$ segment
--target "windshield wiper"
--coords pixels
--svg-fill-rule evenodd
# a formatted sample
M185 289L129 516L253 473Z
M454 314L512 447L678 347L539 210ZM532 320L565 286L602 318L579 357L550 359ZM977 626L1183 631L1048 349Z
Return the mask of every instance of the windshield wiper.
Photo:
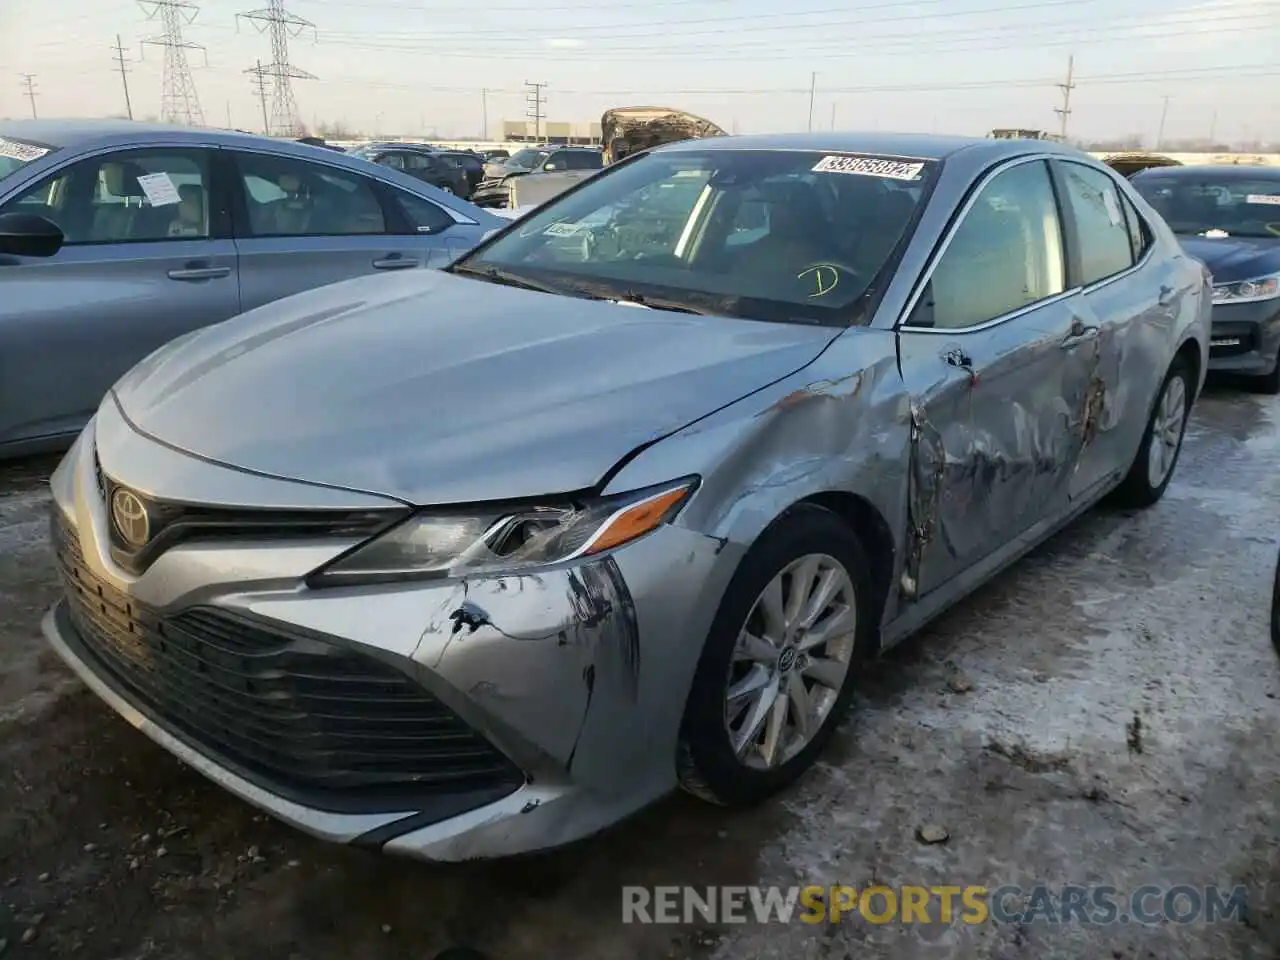
M627 303L652 309L695 315L708 315L706 311L701 310L667 300L654 299L633 291L614 297L604 297L620 303Z
M447 271L455 274L475 277L490 282L545 293L560 294L564 292L552 286L525 278L498 267L490 266L476 268L464 266L454 266Z

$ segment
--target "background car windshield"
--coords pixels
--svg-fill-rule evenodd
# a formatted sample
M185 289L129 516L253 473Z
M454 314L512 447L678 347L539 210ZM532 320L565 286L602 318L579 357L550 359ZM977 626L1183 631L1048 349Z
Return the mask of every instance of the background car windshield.
M0 180L4 179L31 163L49 153L51 149L21 141L0 137Z
M523 149L512 156L509 161L512 165L532 168L549 156L549 152L530 149Z
M763 319L846 323L853 320L849 311L890 263L935 173L933 162L792 151L707 150L650 154L607 173L528 216L517 227L459 264L463 272L492 265L574 293L620 299L643 297L706 312Z
M1221 229L1232 236L1251 237L1280 237L1280 177L1264 177L1245 179L1238 176L1216 177L1212 175L1183 173L1176 175L1163 174L1136 178L1131 183L1164 218L1172 230L1180 234L1198 234Z

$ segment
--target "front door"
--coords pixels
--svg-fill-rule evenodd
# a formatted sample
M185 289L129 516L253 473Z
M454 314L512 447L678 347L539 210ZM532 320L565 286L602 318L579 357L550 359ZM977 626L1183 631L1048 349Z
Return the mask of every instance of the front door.
M181 333L232 318L240 309L236 254L222 198L212 193L209 150L155 147L111 152L69 164L0 205L0 212L26 211L47 217L63 228L66 244L53 258L0 257L0 443L51 437L75 430L92 414L111 385L140 360Z
M305 290L377 272L447 265L451 258L441 234L455 223L443 209L417 197L411 198L433 207L434 225L406 228L405 205L394 199L404 192L343 168L282 155L236 152L236 180L242 186L243 202L236 226L236 244L240 258L241 297L245 311Z
M1085 368L1074 360L1073 332L1081 326L1079 294L1067 288L1066 256L1059 215L1048 168L1042 160L1016 162L993 175L973 198L898 332L901 369L912 403L913 429L907 565L907 591L921 597L1029 530L1038 521L1062 515L1068 507L1067 485L1078 449L1071 410L1085 384Z

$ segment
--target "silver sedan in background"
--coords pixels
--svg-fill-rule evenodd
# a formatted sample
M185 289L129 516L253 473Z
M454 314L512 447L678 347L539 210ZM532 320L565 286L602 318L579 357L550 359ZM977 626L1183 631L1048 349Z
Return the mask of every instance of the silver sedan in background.
M143 357L176 336L307 289L364 274L447 264L504 221L407 175L315 146L236 133L117 121L0 121L0 458L70 444L112 383ZM32 257L53 235L61 235L45 257Z
M814 763L842 717L866 660L893 645L1111 492L1136 507L1155 504L1168 486L1209 356L1208 275L1127 182L1083 153L1048 142L816 134L691 141L632 156L533 211L446 269L356 280L295 296L171 343L118 382L52 479L55 540L67 593L43 621L48 640L97 693L151 737L232 792L314 835L432 859L461 860L549 848L599 831L679 786L718 804L751 804L787 785Z

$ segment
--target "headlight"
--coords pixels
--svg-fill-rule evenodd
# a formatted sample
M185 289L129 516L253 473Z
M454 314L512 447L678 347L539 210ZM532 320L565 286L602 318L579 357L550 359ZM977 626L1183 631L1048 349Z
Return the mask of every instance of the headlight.
M576 504L521 507L434 509L419 512L376 538L358 546L313 573L307 580L311 585L322 586L413 579L443 579L478 574L516 573L602 552L635 540L674 518L696 486L697 478L687 478L664 485L605 498L595 498Z
M1260 302L1280 297L1280 274L1273 274L1253 279L1217 285L1213 286L1213 303L1219 304Z

